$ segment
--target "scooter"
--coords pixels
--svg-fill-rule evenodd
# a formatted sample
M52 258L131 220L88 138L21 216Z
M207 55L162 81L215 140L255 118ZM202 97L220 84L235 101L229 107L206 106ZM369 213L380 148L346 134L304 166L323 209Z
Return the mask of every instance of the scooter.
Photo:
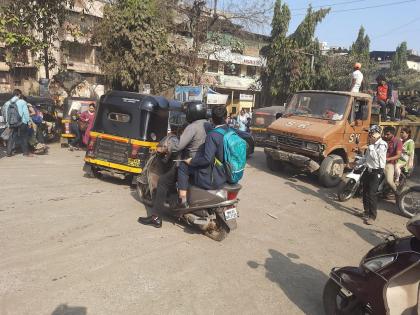
M375 315L420 315L420 215L411 219L407 224L407 229L413 236L401 238L391 235L386 238L385 242L370 250L360 263L359 267L332 268L329 279L325 286L323 294L323 302L326 315L366 314Z
M195 186L191 185L188 192L188 208L177 208L178 193L174 182L174 185L168 194L167 203L167 211L171 216L182 220L189 225L195 226L211 239L218 241L222 241L229 233L237 228L237 220L238 214L237 205L239 201L238 194L242 187L238 184L234 185L226 184L222 189L216 190L205 190ZM169 169L173 164L173 158L159 152L155 152L151 154L144 167L141 174L136 179L136 190L139 198L145 205L152 206L158 183L159 176ZM164 146L165 138L158 146Z

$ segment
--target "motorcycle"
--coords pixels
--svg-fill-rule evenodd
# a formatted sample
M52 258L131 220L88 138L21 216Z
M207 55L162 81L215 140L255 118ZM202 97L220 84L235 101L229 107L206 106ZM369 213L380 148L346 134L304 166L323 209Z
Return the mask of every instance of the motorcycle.
M385 242L370 250L358 267L333 268L330 274L330 278L324 287L323 302L326 315L364 314L377 315L411 314L416 315L420 313L420 214L410 220L407 224L407 229L413 236L398 238L394 235L387 236Z
M237 228L237 220L238 214L237 205L239 201L238 194L242 187L238 184L234 185L226 184L222 189L216 190L205 190L195 186L191 185L188 191L188 208L177 208L178 195L175 183L168 193L167 204L167 211L172 217L183 220L187 224L196 227L208 237L216 241L222 241L229 233ZM167 171L173 166L174 158L170 155L157 152L153 152L147 161L141 173L136 180L136 190L139 198L145 205L152 206L158 184L159 176ZM160 142L159 146L164 148L167 137Z
M363 157L361 156L356 156L356 165L350 173L348 173L340 184L338 188L338 200L342 202L348 201L356 195L361 195L362 187L361 183L363 176L367 170L366 166L360 162ZM392 191L388 184L387 186L386 180L383 174L377 193L379 195L385 196ZM402 203L402 207L399 206L399 210L403 215L411 218L418 213L420 213L420 209L414 211L406 205ZM398 190L403 192L406 185L406 181L410 174L403 171L402 170L399 180ZM400 205L400 199L401 195L396 196L397 204Z

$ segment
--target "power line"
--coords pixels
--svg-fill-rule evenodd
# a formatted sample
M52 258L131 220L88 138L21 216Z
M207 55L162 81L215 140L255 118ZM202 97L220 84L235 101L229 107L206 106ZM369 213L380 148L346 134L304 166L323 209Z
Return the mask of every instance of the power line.
M416 0L405 0L407 1L402 1L390 3L379 5L370 6L355 8L346 9L338 10L334 10L329 13L338 13L356 11L370 9L376 8L393 6L401 4L413 2L418 1ZM307 14L305 13L301 13L303 14L296 14L293 16L302 16Z
M355 3L361 2L365 2L368 0L351 0L353 1L337 2L339 3L328 4L313 6L311 7L314 8L332 7L334 6L350 4ZM303 8L299 8L293 9L292 7L291 11L307 10L309 8L307 7Z
M380 38L388 36L394 32L412 24L420 20L420 17L418 17L410 21L409 22L392 29L381 35L376 36L371 39L374 39Z

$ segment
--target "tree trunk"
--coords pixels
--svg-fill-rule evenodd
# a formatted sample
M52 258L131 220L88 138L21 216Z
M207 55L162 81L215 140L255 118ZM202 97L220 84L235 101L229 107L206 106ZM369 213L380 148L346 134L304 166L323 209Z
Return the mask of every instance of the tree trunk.
M44 48L44 58L43 62L44 66L45 74L46 79L50 79L50 75L49 68L50 67L49 60L49 49L46 32L44 30L43 35L43 43L46 44Z

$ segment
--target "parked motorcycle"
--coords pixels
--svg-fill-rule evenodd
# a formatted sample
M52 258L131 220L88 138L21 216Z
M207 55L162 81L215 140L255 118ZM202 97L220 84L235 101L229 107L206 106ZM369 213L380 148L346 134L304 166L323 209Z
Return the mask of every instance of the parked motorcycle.
M362 178L364 174L367 170L367 167L363 164L357 163L364 157L360 156L356 156L356 165L350 173L346 175L341 183L338 188L338 197L339 201L344 202L349 200L356 195L361 195L362 189ZM399 210L403 215L411 218L418 213L420 213L420 209L410 208L403 203L401 208L399 200L402 195L396 196L397 200L397 205L399 206ZM381 182L378 189L377 194L384 196L391 192L391 188L389 186L386 182L385 176L382 176ZM410 174L402 171L399 179L398 190L403 192L406 185L406 181Z
M333 268L330 274L330 278L325 286L323 294L323 302L326 315L366 314L377 315L416 315L420 313L420 214L410 220L407 224L407 229L413 236L398 238L393 235L388 236L385 242L370 250L358 267Z
M167 202L168 206L167 212L172 216L176 218L181 219L186 223L195 227L202 231L205 235L214 240L221 241L226 237L228 233L237 228L237 224L236 220L238 216L237 205L239 201L238 194L241 189L241 185L231 185L227 184L223 189L215 190L205 190L195 186L191 186L188 192L188 198L189 208L177 208L178 195L175 184L168 194ZM137 193L141 201L148 206L152 206L157 187L159 176L169 170L174 165L173 157L157 152L151 154L144 167L141 174L137 178ZM164 138L158 146L164 146L168 138Z

